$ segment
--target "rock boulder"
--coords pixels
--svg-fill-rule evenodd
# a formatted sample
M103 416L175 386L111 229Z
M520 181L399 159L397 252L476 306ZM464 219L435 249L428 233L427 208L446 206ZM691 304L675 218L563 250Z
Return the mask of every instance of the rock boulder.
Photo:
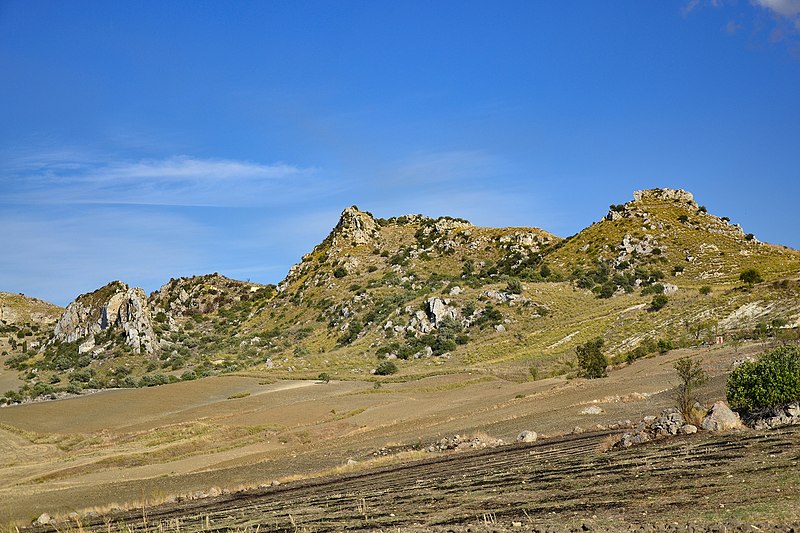
M701 428L710 431L725 431L735 429L740 429L744 427L739 417L739 415L732 411L724 401L717 401L704 418L701 423Z

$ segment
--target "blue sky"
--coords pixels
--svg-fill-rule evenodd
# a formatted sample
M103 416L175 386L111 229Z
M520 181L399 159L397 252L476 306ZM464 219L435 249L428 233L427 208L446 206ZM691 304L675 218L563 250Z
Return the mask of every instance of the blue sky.
M636 188L685 187L713 213L730 217L761 239L800 248L797 202L800 197L800 0L405 2L374 1L318 2L111 2L0 0L0 291L21 292L63 304L116 278L152 292L172 277L218 272L235 278L273 284L332 229L342 209L353 204L384 217L410 213L459 216L485 226L537 226L565 237L603 217L609 204L627 202Z

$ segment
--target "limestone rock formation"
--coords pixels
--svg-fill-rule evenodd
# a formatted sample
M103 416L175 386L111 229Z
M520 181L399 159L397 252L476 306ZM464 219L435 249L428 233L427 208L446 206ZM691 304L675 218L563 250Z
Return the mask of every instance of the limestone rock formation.
M158 343L153 330L146 295L141 288L131 288L119 281L115 281L91 293L82 295L68 305L56 324L54 332L54 340L61 342L73 342L113 328L121 329L125 338L125 343L131 347L135 353L153 353ZM84 352L93 348L93 339L88 339L81 345Z
M333 237L333 246L338 247L346 245L360 245L372 243L378 232L378 225L373 216L369 213L360 211L355 205L345 209L342 213L339 221L332 233Z
M426 302L427 311L428 317L434 327L438 327L442 322L448 318L455 320L457 320L459 316L459 312L456 308L449 306L450 302L448 299L444 299L437 297L431 297Z
M635 202L641 202L647 200L670 201L678 201L688 203L694 203L694 199L693 194L682 189L659 188L653 189L635 191L633 195Z

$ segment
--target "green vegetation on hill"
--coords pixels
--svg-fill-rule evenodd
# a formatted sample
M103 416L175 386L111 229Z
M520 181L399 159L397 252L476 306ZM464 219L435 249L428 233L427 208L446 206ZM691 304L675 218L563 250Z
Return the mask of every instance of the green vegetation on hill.
M147 299L155 344L151 353L133 353L123 332L112 327L95 336L94 347L78 350L87 339L48 345L44 351L16 351L7 362L23 374L28 395L98 387L147 386L167 381L242 371L280 377L348 379L374 374L376 380L461 371L467 369L526 380L535 366L537 377L559 374L577 375L575 348L599 338L612 364L712 341L722 335L728 343L747 338L792 341L800 311L800 252L759 242L725 219L710 214L681 191L655 190L639 192L633 202L613 206L607 217L566 240L535 228L481 228L457 218L411 215L380 220L354 207L346 209L335 229L297 264L277 287L231 280L217 274L171 280ZM754 269L762 280L748 277L743 288L739 274ZM106 296L92 293L99 306ZM390 362L397 372L386 372Z

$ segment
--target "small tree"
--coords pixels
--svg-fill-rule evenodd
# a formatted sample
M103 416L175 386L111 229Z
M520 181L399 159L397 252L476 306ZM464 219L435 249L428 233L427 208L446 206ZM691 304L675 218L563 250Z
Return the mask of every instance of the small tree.
M602 350L604 342L602 338L598 337L576 347L577 360L583 376L590 379L606 377L606 367L608 363L607 359Z
M763 281L763 279L758 271L754 267L746 270L741 273L739 279L743 282L751 289L754 285Z
M326 384L330 383L330 377L328 373L324 372L323 372L319 374L318 379Z
M680 381L675 394L675 399L679 410L687 421L691 419L694 404L698 401L697 394L697 389L708 381L708 376L698 360L692 359L689 357L684 357L674 362L673 366L677 373Z
M663 294L656 294L651 301L650 309L653 311L657 311L663 308L668 302L668 297Z

